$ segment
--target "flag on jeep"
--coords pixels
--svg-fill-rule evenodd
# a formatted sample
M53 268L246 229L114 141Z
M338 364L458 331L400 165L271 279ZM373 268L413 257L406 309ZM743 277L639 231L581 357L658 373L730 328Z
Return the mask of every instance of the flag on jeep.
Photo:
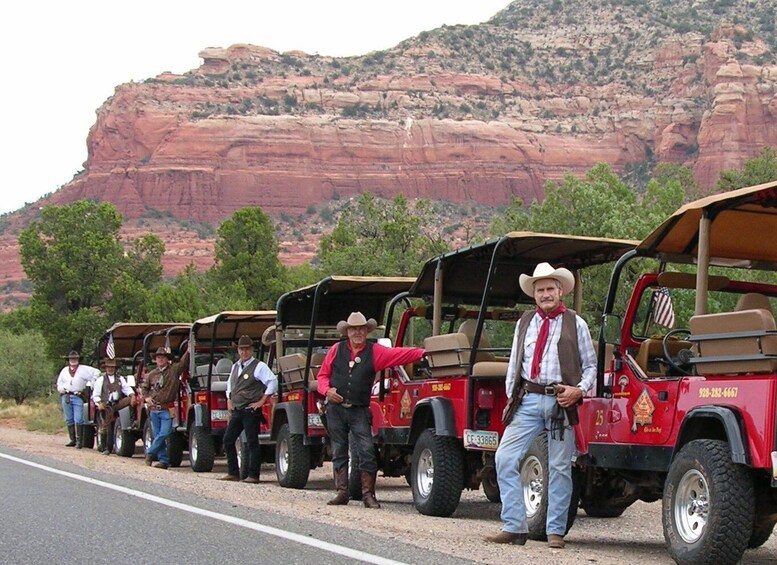
M653 316L655 323L669 328L673 328L675 323L675 316L671 299L667 288L663 287L654 292L653 303L654 314Z
M115 357L115 348L112 333L110 333L106 347L106 355L108 359L114 359Z

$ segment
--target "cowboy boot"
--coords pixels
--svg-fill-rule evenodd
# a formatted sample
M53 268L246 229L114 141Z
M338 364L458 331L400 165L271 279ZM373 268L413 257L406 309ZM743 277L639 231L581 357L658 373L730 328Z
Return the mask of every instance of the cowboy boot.
M84 429L83 431L84 426L82 425L77 425L75 426L76 430L76 446L75 444L76 449L82 449L83 445Z
M338 494L326 504L330 505L347 505L349 501L348 484L348 466L343 466L343 467L335 471L335 487Z
M375 485L377 472L373 473L365 472L361 472L362 492L364 506L373 509L379 509L380 505L375 496Z
M111 447L108 443L108 432L100 433L100 441L101 447L100 451L105 455L109 455L111 452Z
M67 425L70 442L64 445L67 447L73 447L77 444L76 443L75 424Z

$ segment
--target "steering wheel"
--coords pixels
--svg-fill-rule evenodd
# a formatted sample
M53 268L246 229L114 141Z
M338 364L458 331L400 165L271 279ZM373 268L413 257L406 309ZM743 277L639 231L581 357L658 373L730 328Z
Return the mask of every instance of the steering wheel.
M679 355L684 351L678 352L678 358L673 358L670 352L668 343L671 341L680 339L674 335L683 335L687 337L691 335L690 330L685 328L678 328L669 331L664 336L662 340L662 349L664 360L671 369L682 375L691 375L690 371L682 367L678 362L684 365L688 365L688 362L691 356Z

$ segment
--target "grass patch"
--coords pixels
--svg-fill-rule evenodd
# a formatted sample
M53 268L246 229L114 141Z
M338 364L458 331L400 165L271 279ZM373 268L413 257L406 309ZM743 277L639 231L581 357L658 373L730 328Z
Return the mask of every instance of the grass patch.
M29 431L39 431L51 434L62 432L64 428L64 421L58 395L53 395L45 398L28 400L23 405L16 405L14 401L0 398L0 421L19 421Z

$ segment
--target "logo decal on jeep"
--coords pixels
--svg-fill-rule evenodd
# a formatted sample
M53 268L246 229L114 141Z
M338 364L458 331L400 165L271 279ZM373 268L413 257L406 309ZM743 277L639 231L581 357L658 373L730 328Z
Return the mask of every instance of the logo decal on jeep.
M410 417L411 409L411 401L408 390L405 390L400 402L400 419L406 419Z
M641 425L645 426L653 424L653 414L655 410L655 406L649 395L648 391L645 387L632 407L632 410L634 414L634 421L630 431L637 432L637 426Z

